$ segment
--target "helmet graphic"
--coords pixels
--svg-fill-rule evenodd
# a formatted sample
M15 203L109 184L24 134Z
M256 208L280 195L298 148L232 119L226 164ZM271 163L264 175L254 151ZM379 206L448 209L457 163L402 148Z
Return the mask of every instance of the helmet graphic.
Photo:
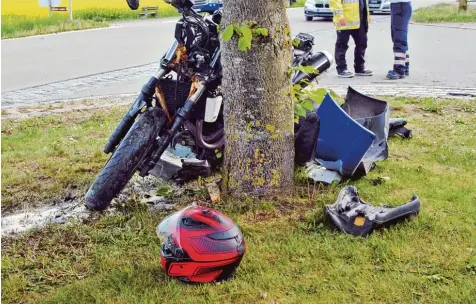
M239 229L232 220L215 209L193 205L174 213L162 221L157 227L156 232L161 242L161 265L168 275L186 282L202 283L225 280L234 274L241 261L246 249L245 241Z

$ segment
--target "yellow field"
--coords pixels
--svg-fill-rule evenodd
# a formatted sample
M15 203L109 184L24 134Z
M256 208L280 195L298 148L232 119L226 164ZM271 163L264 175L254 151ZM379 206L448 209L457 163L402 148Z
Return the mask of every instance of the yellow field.
M13 14L15 15L38 16L48 16L48 9L43 7L39 7L39 0L1 0L2 15L9 15ZM129 9L125 0L73 0L73 11L77 10L93 8L120 8ZM170 8L171 6L162 0L141 0L140 2L141 6L159 6L159 8ZM68 6L68 0L61 0L60 6Z

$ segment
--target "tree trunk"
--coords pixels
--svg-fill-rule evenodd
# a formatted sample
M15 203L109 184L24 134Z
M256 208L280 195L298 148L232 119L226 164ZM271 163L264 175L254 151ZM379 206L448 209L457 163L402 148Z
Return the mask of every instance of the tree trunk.
M252 49L244 52L238 49L238 40L236 34L227 42L222 42L223 83L226 145L224 167L224 191L233 196L245 195L264 196L286 192L292 189L293 183L294 155L294 114L291 96L291 80L288 72L291 66L292 48L289 25L284 1L268 0L224 0L222 29L231 24L241 24L251 21L257 22L256 27L267 28L270 34L266 37L253 35Z

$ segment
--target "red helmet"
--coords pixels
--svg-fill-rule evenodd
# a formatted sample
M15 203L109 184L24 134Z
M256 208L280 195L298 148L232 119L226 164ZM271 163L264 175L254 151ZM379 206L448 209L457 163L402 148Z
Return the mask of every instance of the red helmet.
M161 252L161 265L168 275L183 281L201 283L225 280L234 274L241 261L246 249L245 241L239 229L231 219L214 209L201 206L193 205L174 213L162 221L158 226L156 230L162 245Z

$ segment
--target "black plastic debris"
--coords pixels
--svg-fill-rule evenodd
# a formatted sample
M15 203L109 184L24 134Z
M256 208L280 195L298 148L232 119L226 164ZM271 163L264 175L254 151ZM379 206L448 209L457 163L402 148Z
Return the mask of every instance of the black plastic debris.
M312 112L305 117L300 117L299 123L294 125L295 135L295 163L301 166L314 159L315 153L315 149L317 140L319 133L319 118L316 113Z
M179 184L183 184L190 181L198 178L199 177L207 177L211 175L211 168L209 164L206 160L190 159L182 159L182 168L171 178Z
M407 139L412 138L412 130L406 128L407 121L405 119L401 118L394 118L389 120L389 132L388 137L391 137L395 135L398 135L402 137Z
M420 201L418 196L414 195L409 202L397 207L389 207L385 205L376 207L360 199L357 190L355 186L347 186L340 191L337 199L334 204L325 206L325 211L335 226L345 233L357 236L366 236L371 233L374 229L383 226L387 226L411 217L418 214L420 207Z

